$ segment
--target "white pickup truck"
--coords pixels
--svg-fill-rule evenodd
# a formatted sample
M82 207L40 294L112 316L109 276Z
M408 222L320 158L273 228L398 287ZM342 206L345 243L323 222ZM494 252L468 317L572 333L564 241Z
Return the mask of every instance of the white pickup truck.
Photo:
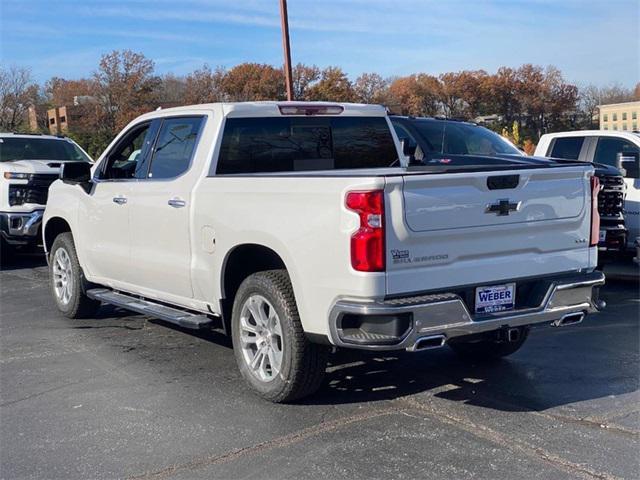
M321 385L330 346L374 350L423 350L448 345L464 357L500 357L514 352L524 343L531 325L569 325L602 306L596 294L605 277L596 270L598 237L597 182L590 164L571 162L528 162L523 157L485 163L486 159L470 157L468 165L450 166L444 157L433 164L410 167L384 109L380 106L319 103L263 102L211 104L167 109L140 116L122 131L92 168L82 163L64 165L60 181L53 183L44 217L44 238L50 269L52 294L60 311L69 317L90 316L103 301L189 328L217 328L231 334L238 366L249 385L263 397L278 402L295 400L313 392Z
M560 132L543 135L536 148L535 155L588 162L598 165L621 168L624 174L625 197L624 202L624 220L629 233L627 237L627 250L635 252L637 243L640 238L640 133L623 131L607 130L592 130L588 131L578 131Z
M14 246L32 246L39 243L42 237L40 229L49 186L58 178L61 164L65 162L91 161L90 157L70 138L36 134L0 133L0 218L1 256L6 259Z

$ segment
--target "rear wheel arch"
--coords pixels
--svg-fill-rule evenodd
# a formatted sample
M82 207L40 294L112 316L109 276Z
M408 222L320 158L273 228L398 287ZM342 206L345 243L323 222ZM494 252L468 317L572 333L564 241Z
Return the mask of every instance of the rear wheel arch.
M227 254L222 268L220 280L221 292L221 307L225 325L225 330L230 333L229 325L235 296L242 282L249 276L257 272L282 269L290 272L281 255L271 248L261 244L251 243L238 245L231 249Z

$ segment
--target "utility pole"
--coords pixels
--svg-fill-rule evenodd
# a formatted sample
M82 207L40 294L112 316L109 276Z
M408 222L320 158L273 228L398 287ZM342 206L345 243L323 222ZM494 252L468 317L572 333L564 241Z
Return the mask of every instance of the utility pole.
M290 43L289 36L288 17L286 0L280 0L280 10L282 34L284 57L284 68L287 97L289 101L293 101L293 94L292 71L291 62Z

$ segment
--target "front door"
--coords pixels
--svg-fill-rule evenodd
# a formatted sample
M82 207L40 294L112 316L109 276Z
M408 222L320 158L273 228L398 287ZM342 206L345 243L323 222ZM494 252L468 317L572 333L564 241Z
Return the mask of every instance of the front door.
M132 272L132 281L144 295L178 301L193 297L191 277L190 208L192 197L191 192L200 173L191 167L204 117L200 116L184 116L163 118L146 172L146 177L133 184L130 194L131 248L132 263L135 267Z
M130 190L136 179L136 174L145 164L144 159L153 143L155 132L150 122L145 122L130 128L104 157L94 173L94 184L86 202L81 202L78 214L82 231L78 233L82 238L80 243L83 247L83 263L88 274L105 285L125 287L132 281L132 274L130 250L131 245L130 226Z

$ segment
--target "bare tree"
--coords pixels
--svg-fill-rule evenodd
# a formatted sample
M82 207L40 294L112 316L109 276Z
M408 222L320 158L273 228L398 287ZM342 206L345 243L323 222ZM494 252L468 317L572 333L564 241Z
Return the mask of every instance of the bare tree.
M36 103L38 95L38 86L33 82L30 70L27 68L15 66L11 66L7 68L0 67L0 129L6 131L14 131L23 127L26 122L26 116L29 106Z
M156 93L160 84L159 78L153 76L154 63L142 54L127 50L122 51L115 51L102 56L98 71L93 75L97 88L97 99L103 109L105 129L115 134L120 129L137 116L154 108L156 101Z
M185 94L184 99L187 104L196 104L216 102L224 100L223 84L223 80L225 76L225 70L221 67L217 67L214 71L206 63L202 68L193 72L186 77L185 86Z
M383 103L385 94L388 87L388 82L383 77L376 73L364 73L356 79L354 86L354 91L357 99L364 103Z
M595 128L597 124L597 118L599 111L599 106L601 103L601 89L593 84L591 84L579 90L579 106L584 118L584 125L588 128Z
M600 97L601 105L619 103L629 102L634 100L634 93L633 89L625 87L617 83L614 83L600 88Z
M319 80L321 71L316 65L309 66L299 63L293 68L292 77L293 75L293 91L295 100L300 100L305 99L308 91L311 86Z
M163 104L172 105L181 105L185 103L186 87L186 79L183 77L179 77L171 73L169 73L162 76L160 80L160 84L157 93L158 101Z

